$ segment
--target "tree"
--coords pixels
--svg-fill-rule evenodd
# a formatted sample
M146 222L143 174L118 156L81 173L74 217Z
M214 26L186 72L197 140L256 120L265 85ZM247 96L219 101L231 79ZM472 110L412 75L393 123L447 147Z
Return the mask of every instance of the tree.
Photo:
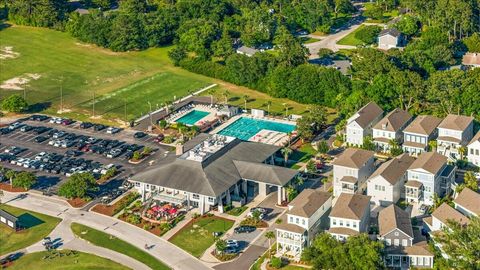
M269 100L266 102L267 108L267 115L271 116L270 115L270 108L272 104L272 102L273 101Z
M318 152L321 154L327 154L330 149L327 142L325 140L321 140L317 145Z
M428 142L429 150L429 151L436 152L437 146L437 142L436 140L432 140Z
M469 37L464 39L463 41L466 46L467 47L469 52L476 53L480 53L480 34L477 32L475 33Z
M344 244L333 238L329 233L320 233L312 242L311 246L306 248L302 255L302 259L313 265L313 269L381 269L385 268L382 257L382 252L383 246L381 242L373 241L369 239L368 235L364 234L349 237Z
M216 92L216 90L212 88L208 90L207 93L210 97L211 105L213 105L214 99L214 95Z
M269 257L271 257L271 240L276 238L274 237L276 237L274 232L272 231L268 231L265 233L265 237L268 239L269 245Z
M366 9L363 13L363 15L369 18L376 19L374 20L379 20L383 19L383 10L381 6L376 4L372 5L371 5L369 9Z
M301 42L297 39L282 25L277 31L274 42L279 49L279 53L277 57L280 65L283 65L288 67L293 66L297 66L306 63L309 54L308 49L303 46Z
M289 146L288 146L281 148L281 152L284 158L284 163L286 167L288 163L288 159L290 155L293 151Z
M365 136L363 140L362 149L373 151L377 150L376 149L376 146L374 142L373 143L373 138L370 136Z
M15 94L7 97L1 102L1 109L5 111L18 113L23 111L24 110L28 107L28 104L22 96Z
M314 161L310 159L307 163L305 169L306 167L306 171L311 174L316 173L317 169L316 165Z
M215 39L218 34L218 27L217 23L213 21L200 18L196 18L185 22L181 24L177 31L177 35L179 36L178 45L186 49L187 51L194 52L199 59L205 60L209 59L212 53L211 48L212 43Z
M458 151L460 155L460 160L464 160L465 156L465 155L467 152L467 148L464 146L462 146L458 148Z
M224 59L228 56L234 53L233 46L233 41L228 32L228 30L224 29L222 36L219 40L217 40L212 43L213 55L217 57L220 57Z
M221 239L219 239L215 244L215 246L218 252L223 253L224 253L227 248L227 242L225 240Z
M448 257L447 263L449 264L449 269L480 269L480 245L480 221L479 217L472 216L468 225L462 225L455 221L451 220L448 221L447 226L442 227L442 233L438 235L435 239L442 247L442 251L445 252Z
M5 177L9 179L10 183L10 185L14 186L13 185L13 181L14 179L17 174L17 172L13 170L8 170L7 172L6 170Z
M63 196L69 199L74 198L84 198L87 196L87 192L95 190L96 186L96 181L92 174L88 173L76 173L69 177L69 178L65 183L60 186L59 191L59 195Z
M372 44L376 42L378 35L381 31L381 27L374 25L368 25L362 27L355 32L355 38L360 40L366 44Z
M245 95L247 94L243 95L244 104L245 108L245 111L247 111L247 102L248 102L250 97L248 96L250 95Z
M478 191L478 181L475 175L472 171L467 171L464 175L464 183L461 184L457 187L456 192L459 193L466 187L476 192Z
M30 0L6 0L6 5L8 8L8 16L10 21L20 25L27 25L39 27L52 27L59 26L62 21L66 19L67 7L67 0L38 0L34 1Z
M397 140L393 139L392 138L389 142L390 150L390 154L395 157L396 156L400 155L404 152L403 151L399 144Z
M22 171L24 172L21 172L17 173L13 179L12 183L12 187L21 187L25 189L26 190L30 189L36 182L36 177L34 173L28 172Z
M172 61L175 66L179 66L181 60L185 59L187 57L187 53L185 49L181 47L178 46L168 51L168 55L169 57Z
M223 98L224 96L225 101L225 105L229 104L228 103L229 96L231 95L229 91L228 90L224 90L222 93Z
M414 35L418 32L419 28L419 22L415 17L408 15L406 16L402 16L400 20L395 25L398 30L402 33L408 36L410 36Z

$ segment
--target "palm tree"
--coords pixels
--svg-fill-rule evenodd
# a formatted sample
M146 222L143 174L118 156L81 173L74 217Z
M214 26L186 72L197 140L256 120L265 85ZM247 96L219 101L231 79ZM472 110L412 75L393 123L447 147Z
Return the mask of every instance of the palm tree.
M432 140L428 142L428 143L430 150L430 151L435 152L437 147L437 142L436 140Z
M271 257L271 239L275 239L275 233L272 231L268 231L265 233L265 237L268 239L269 243L269 257Z
M270 115L270 106L272 105L272 101L270 100L269 100L266 102L267 106L267 114Z
M285 117L287 117L288 113L288 104L286 103L281 104L284 106L285 110Z
M326 184L331 181L330 180L331 175L327 176L329 177L323 177L321 180L321 181L323 185L324 191L326 191Z
M249 99L249 96L248 95L244 95L243 97L245 106L245 111L247 111L247 103Z
M13 170L10 170L5 173L5 177L9 179L10 183L10 185L14 186L13 185L13 180L15 177L17 173L17 172Z
M288 160L288 159L290 155L293 151L292 149L287 146L288 147L285 147L281 149L281 153L283 154L284 158L285 166L287 166Z
M214 95L216 91L213 89L209 89L207 92L207 93L210 97L211 106L213 103Z
M230 95L230 92L228 90L224 90L226 91L223 91L222 95L225 99L225 106L228 102L228 99Z
M467 152L467 148L464 146L462 146L458 148L458 151L460 155L460 159L463 160L465 155Z

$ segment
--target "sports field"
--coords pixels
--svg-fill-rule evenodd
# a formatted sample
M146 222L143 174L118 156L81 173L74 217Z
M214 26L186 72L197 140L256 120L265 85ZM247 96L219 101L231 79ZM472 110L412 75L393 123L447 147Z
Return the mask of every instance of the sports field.
M79 42L65 33L47 29L19 26L10 26L0 30L0 97L16 93L23 95L25 90L27 101L31 104L44 105L49 113L53 113L60 109L60 96L63 91L64 109L87 114L92 113L91 104L94 93L98 102L95 107L95 115L100 116L124 119L124 106L127 101L127 112L129 119L135 118L142 112L147 112L149 107L147 100L154 106L168 100L173 100L174 96L181 97L191 91L197 90L212 83L214 79L191 73L173 66L166 55L170 47L150 49L140 52L117 53Z

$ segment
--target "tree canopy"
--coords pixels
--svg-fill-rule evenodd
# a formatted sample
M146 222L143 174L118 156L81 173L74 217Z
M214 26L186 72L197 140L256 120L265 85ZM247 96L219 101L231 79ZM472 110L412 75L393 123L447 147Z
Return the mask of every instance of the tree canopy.
M23 111L24 110L28 107L28 104L22 96L15 94L9 96L5 98L1 101L1 109L5 111L18 113Z
M69 178L65 183L61 185L59 191L59 195L63 196L70 199L73 198L84 198L87 196L87 192L95 189L96 185L96 181L94 177L89 173L76 173L69 177Z

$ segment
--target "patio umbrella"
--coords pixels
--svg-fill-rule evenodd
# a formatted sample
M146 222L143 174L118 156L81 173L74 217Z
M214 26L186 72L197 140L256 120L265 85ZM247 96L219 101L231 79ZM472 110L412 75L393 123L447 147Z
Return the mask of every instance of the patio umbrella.
M171 216L172 215L176 214L178 210L175 208L170 209L168 212Z

